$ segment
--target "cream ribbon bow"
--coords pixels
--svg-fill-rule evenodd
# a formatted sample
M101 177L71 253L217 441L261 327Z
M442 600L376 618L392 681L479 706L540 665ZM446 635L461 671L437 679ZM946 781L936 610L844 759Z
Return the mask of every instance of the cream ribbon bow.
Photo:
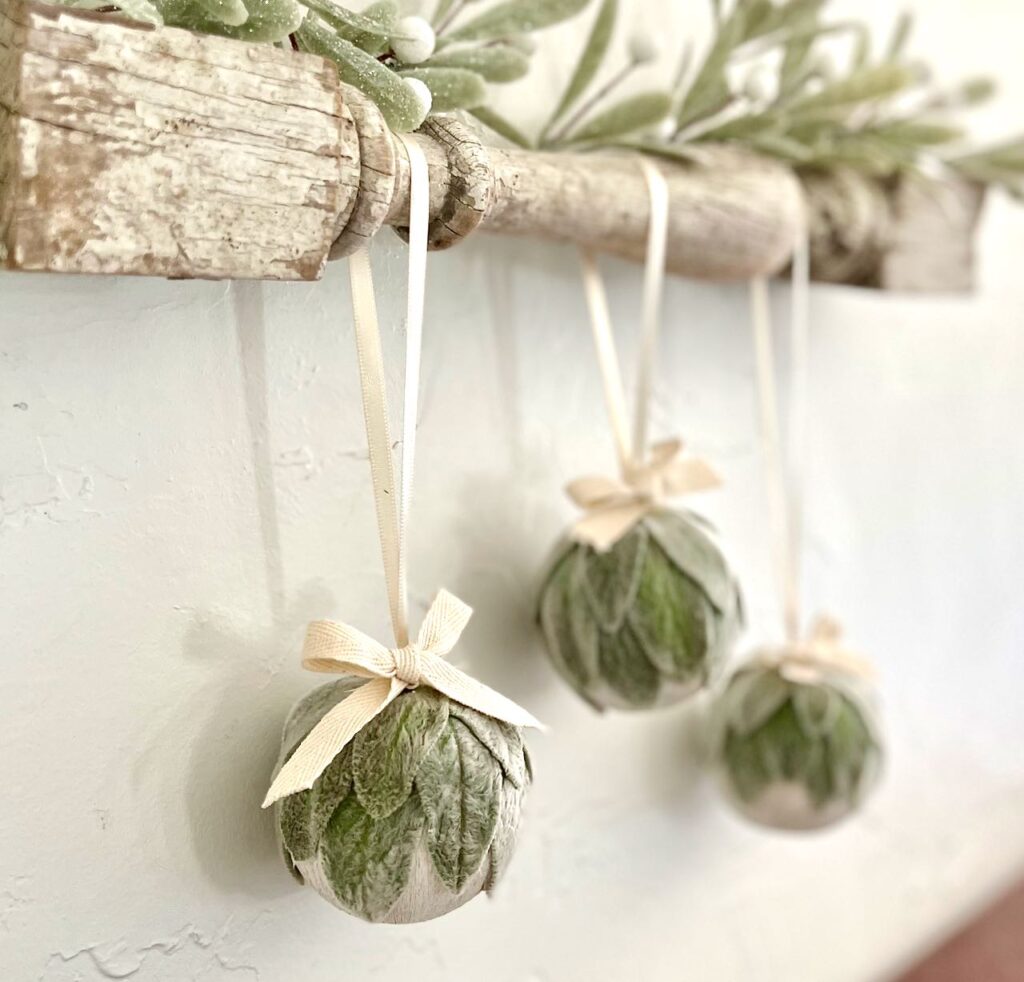
M777 650L763 660L764 664L777 668L782 676L791 682L813 684L821 681L824 674L831 672L866 680L874 679L874 667L860 654L843 645L841 625L830 617L818 617L806 638L793 645Z
M683 455L684 443L677 438L655 443L647 463L639 465L626 465L622 480L597 476L580 478L571 482L566 489L568 496L587 513L573 525L572 538L590 545L600 552L607 551L644 517L663 503L665 499L721 486L721 478L704 459Z
M303 652L302 667L314 672L351 675L370 680L327 713L307 735L275 778L263 803L264 808L293 793L311 788L314 782L357 733L406 690L424 684L477 711L515 726L542 727L528 711L443 660L456 644L472 614L472 609L448 591L441 589L427 613L416 641L402 648L390 649L351 626L330 621L317 621L309 624Z

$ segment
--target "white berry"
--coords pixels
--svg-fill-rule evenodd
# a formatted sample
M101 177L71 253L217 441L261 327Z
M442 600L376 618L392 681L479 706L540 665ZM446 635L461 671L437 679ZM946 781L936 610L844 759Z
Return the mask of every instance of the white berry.
M411 91L419 104L422 114L416 128L424 121L429 114L432 106L432 94L429 88L424 82L419 79L413 78L405 78L404 81L406 85Z
M407 16L397 21L391 32L391 48L396 57L405 64L419 64L429 59L434 52L436 44L436 35L429 23L423 17Z

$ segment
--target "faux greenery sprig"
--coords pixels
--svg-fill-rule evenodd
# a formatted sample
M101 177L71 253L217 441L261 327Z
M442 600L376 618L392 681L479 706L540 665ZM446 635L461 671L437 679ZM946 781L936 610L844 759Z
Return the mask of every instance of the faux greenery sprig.
M731 5L712 0L715 32L701 58L694 59L692 46L686 45L672 84L622 99L610 98L636 68L654 59L655 51L642 38L631 41L626 65L604 72L621 0L602 0L575 70L551 118L534 139L517 138L516 142L542 148L579 148L615 144L688 159L700 143L736 143L799 167L822 169L846 166L883 178L943 165L981 182L1000 185L1016 195L1024 195L1024 137L983 152L957 151L965 136L956 115L990 97L994 87L986 79L971 80L949 90L933 85L928 69L905 55L912 24L908 15L901 15L887 44L874 51L869 30L863 23L825 19L826 0L735 0ZM837 64L833 51L846 38L851 52L843 65ZM507 125L492 127L510 137Z
M591 0L436 0L431 20L416 16L400 17L397 0L376 0L357 13L338 0L60 0L70 6L118 12L141 21L245 40L286 44L327 57L337 64L340 77L373 99L395 132L416 130L429 113L480 109L487 102L487 85L512 82L528 74L534 45L530 35L579 14Z

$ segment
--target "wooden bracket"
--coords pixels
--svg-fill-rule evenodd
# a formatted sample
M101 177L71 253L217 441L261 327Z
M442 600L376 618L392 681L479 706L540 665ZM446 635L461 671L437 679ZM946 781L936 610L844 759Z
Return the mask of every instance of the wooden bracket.
M199 278L316 279L328 259L348 255L388 224L400 230L408 221L408 160L371 101L340 83L331 63L311 55L170 29L152 29L105 15L20 0L8 0L0 16L0 255L8 269ZM659 161L670 187L669 269L681 275L724 281L774 274L786 266L807 214L811 232L813 274L820 279L898 289L957 290L970 286L972 240L982 193L971 185L885 186L848 172L800 180L782 164L732 148L702 146L697 164ZM633 259L643 257L648 216L645 182L630 153L562 154L484 147L471 128L454 117L435 117L415 137L426 152L431 174L431 246L446 249L478 230L566 241Z

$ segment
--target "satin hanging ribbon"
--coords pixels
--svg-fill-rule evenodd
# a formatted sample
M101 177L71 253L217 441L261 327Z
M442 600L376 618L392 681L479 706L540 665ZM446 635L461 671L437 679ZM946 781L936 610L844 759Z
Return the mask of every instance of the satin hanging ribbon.
M662 172L644 157L639 158L648 191L650 210L644 284L643 323L632 436L627 419L627 403L613 334L606 292L595 257L585 250L581 256L583 280L604 394L619 464L620 478L590 476L576 479L567 486L566 493L585 513L572 527L572 537L600 551L607 551L647 514L661 506L666 499L718 487L722 481L708 463L699 458L683 456L683 441L675 439L659 442L648 450L647 430L653 382L653 371L661 322L668 229L668 187Z
M842 629L837 621L829 617L818 617L806 635L801 634L800 556L802 533L802 492L807 390L809 371L809 246L805 233L795 248L792 269L792 303L789 340L791 372L788 453L783 454L769 290L767 281L761 277L751 280L751 308L763 450L766 469L773 545L786 639L785 647L767 653L759 662L778 668L783 676L795 682L818 682L826 671L867 679L873 678L873 668L867 660L841 643Z
M396 483L380 333L369 256L363 249L349 260L358 360L377 518L395 646L390 649L349 625L320 620L309 625L303 652L302 667L315 672L351 675L369 680L325 715L299 745L273 781L262 807L294 793L308 789L356 734L407 689L425 684L474 709L512 725L541 727L537 720L523 708L443 660L454 647L472 614L472 609L447 591L440 591L427 613L415 642L410 642L407 605L407 524L412 496L424 302L429 198L429 176L425 156L414 139L402 137L410 162L409 274L402 468L403 476L399 495L395 494Z

